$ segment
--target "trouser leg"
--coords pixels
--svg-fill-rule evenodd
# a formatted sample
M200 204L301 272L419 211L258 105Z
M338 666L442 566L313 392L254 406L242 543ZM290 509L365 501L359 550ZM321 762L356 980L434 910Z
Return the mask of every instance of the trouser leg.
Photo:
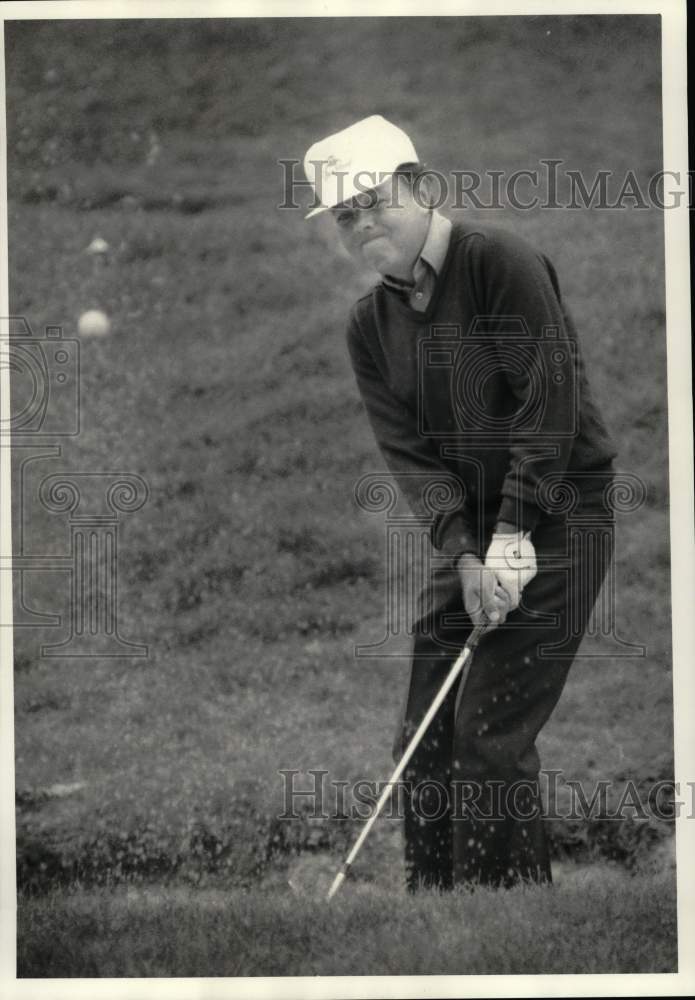
M495 886L509 885L521 879L549 881L552 875L544 829L538 775L540 764L535 744L536 737L560 697L570 665L570 659L547 664L539 657L537 629L512 628L493 631L480 646L460 698L454 726L452 776L453 875L455 883L478 883Z
M453 873L451 812L449 795L452 761L451 750L453 734L456 691L454 686L413 755L403 776L404 790L405 855L407 885L412 890L423 887L451 888ZM453 657L426 636L420 635L415 638L413 667L404 724L403 744L411 738L437 693L449 670Z
M524 607L513 613L506 624L485 636L474 656L465 690L450 695L406 772L405 817L406 855L409 886L465 884L510 885L519 880L549 881L551 876L538 782L539 760L534 741L557 703L612 554L605 548L598 558L589 541L576 545L576 536L571 568L542 567L524 594ZM411 682L405 720L406 737L421 720L470 630L470 623L453 600L437 614L432 632L416 634ZM541 557L562 552L566 533L563 524L550 524L538 531L536 547ZM434 801L436 784L449 791L444 813ZM452 644L443 648L441 638Z

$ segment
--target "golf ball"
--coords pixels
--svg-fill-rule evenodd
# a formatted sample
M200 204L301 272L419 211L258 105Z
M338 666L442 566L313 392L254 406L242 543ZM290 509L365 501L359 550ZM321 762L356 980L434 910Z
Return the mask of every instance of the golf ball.
M78 322L78 333L83 336L104 336L108 334L110 330L110 320L104 312L97 310L89 310L80 315Z

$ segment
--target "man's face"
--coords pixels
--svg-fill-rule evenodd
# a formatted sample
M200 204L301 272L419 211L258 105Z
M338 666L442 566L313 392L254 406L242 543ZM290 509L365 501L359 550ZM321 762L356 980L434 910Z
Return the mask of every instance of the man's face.
M430 213L420 193L414 194L406 178L398 177L387 181L368 194L359 195L351 201L331 209L343 244L355 261L381 273L407 279L412 277L412 269L425 241L429 227Z

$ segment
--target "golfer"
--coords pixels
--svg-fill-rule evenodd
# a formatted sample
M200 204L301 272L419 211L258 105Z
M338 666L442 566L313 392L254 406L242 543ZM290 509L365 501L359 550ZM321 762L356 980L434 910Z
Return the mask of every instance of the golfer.
M563 302L556 272L547 258L514 233L465 221L452 223L433 206L442 193L439 179L423 167L407 133L377 114L313 144L303 163L316 197L310 216L330 211L340 240L359 266L379 273L380 281L353 306L346 334L349 353L369 421L385 462L414 513L427 519L433 548L432 571L424 583L414 633L411 675L396 751L400 751L421 720L474 624L488 624L463 690L455 686L414 755L405 774L405 854L408 887L510 886L520 881L550 882L551 870L542 817L537 736L558 701L612 557L612 519L606 500L615 450L588 388L574 326ZM442 490L448 499L436 509Z

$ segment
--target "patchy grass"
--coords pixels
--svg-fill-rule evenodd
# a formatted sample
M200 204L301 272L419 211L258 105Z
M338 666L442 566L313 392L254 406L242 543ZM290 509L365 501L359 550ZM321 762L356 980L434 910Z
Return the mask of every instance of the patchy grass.
M415 898L381 889L347 887L331 904L280 892L125 890L60 893L26 901L20 910L19 976L60 977L237 976L656 973L677 971L673 885L662 877L636 880L609 869L598 869L552 888L520 888L505 893L503 906L498 893L489 890L443 895L427 892Z

